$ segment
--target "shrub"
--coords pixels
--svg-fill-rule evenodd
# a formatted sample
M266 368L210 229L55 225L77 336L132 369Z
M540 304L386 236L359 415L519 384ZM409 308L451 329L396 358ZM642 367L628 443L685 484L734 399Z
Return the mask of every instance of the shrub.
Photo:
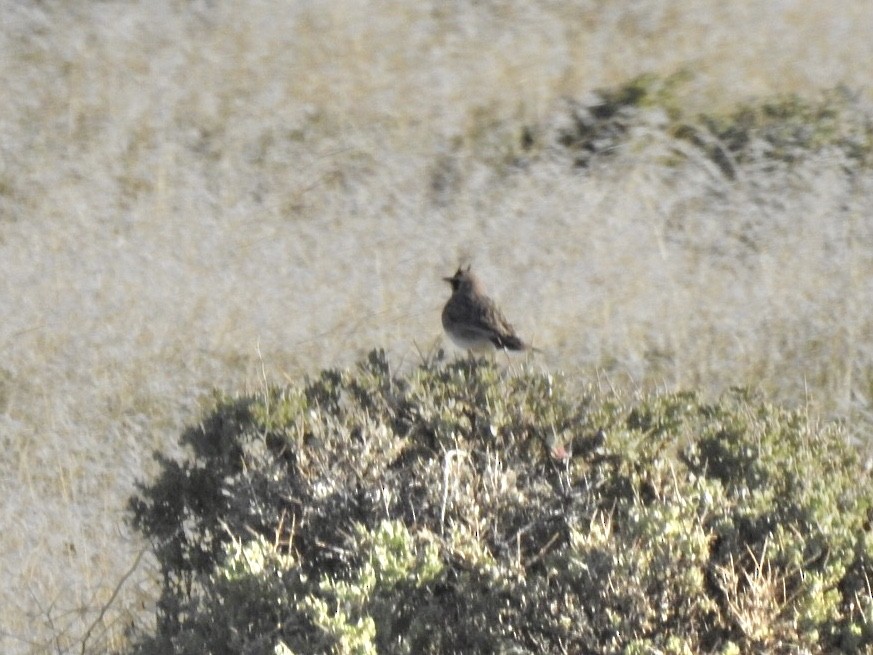
M852 652L873 647L871 496L868 477L840 426L813 421L803 412L774 407L740 390L709 403L690 392L628 398L590 388L572 391L564 378L528 369L510 373L486 360L433 361L403 375L393 372L383 353L375 350L353 370L327 370L309 382L237 398L218 397L209 416L182 436L191 456L181 464L159 456L164 471L131 500L132 523L153 541L164 579L155 630L135 637L134 653L627 653Z
M870 108L859 96L842 87L830 89L813 100L794 94L756 100L738 106L727 112L692 115L684 109L678 93L693 76L684 71L670 76L641 75L624 85L591 93L584 98L567 101L564 112L556 118L555 143L571 155L574 167L587 168L600 157L608 157L623 150L641 151L648 142L661 144L660 152L668 146L661 162L672 166L689 160L696 161L700 155L711 161L726 179L735 180L741 167L748 173L767 174L807 160L817 153L825 151L844 160L848 169L867 169L873 164L873 124L870 117Z

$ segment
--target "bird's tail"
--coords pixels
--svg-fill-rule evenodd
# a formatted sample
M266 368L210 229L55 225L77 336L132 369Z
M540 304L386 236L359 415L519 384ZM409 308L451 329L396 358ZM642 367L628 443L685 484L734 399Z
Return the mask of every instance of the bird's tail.
M503 335L492 339L496 347L512 351L524 351L543 352L538 349L531 346L523 341L518 337L514 335Z

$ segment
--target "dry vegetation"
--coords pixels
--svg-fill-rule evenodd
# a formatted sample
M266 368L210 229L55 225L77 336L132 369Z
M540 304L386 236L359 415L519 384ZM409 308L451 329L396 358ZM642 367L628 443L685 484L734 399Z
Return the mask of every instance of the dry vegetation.
M738 389L708 403L692 392L623 395L588 388L568 390L563 377L518 364L512 373L487 360L432 361L399 376L381 351L373 351L352 370L329 369L303 384L264 388L249 396L217 397L214 407L181 436L191 455L181 462L162 458L162 473L141 487L130 505L136 527L151 538L161 571L162 590L155 623L132 628L130 655L331 653L335 655L569 655L737 655L747 653L823 655L869 653L873 645L873 541L871 480L839 425L819 423L803 409L790 412Z
M266 376L274 380L348 362L376 344L411 362L440 339L441 274L470 257L519 329L545 351L542 366L643 384L698 386L707 392L750 381L776 400L814 405L856 421L870 416L873 315L873 179L869 167L847 162L844 152L828 146L784 167L746 166L731 180L692 146L678 158L655 114L633 127L637 136L581 169L558 138L571 111L566 99L625 84L640 73L691 74L664 102L688 115L721 114L755 96L797 93L812 98L838 83L870 100L873 14L865 2L765 2L382 2L219 2L158 0L154 2L3 2L0 32L0 418L2 503L0 652L75 651L141 547L123 525L123 507L135 479L149 472L152 449L170 450L210 387L239 388ZM139 566L88 641L96 650L112 645L130 613L151 597L148 566Z

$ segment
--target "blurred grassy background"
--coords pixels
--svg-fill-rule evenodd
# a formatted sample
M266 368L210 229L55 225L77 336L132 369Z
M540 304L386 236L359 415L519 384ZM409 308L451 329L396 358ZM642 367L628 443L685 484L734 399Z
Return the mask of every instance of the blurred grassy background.
M607 164L579 170L555 151L551 129L566 117L566 101L639 75L690 72L674 98L689 114L726 110L753 97L789 93L812 96L839 83L871 100L873 9L856 1L715 1L438 2L112 1L3 3L0 31L0 414L2 504L0 650L7 652L65 651L77 646L142 546L123 526L123 507L135 481L148 473L153 449L173 450L175 438L213 386L236 389L353 361L363 350L384 345L397 362L410 362L442 343L439 310L448 293L440 278L470 259L519 331L544 351L539 365L636 384L693 385L714 391L732 384L753 384L784 403L810 402L830 415L869 417L873 312L873 181L869 170L851 172L825 152L777 179L761 175L729 184L691 166L678 170L643 152L621 152ZM126 623L149 608L151 570L139 566L88 640L99 651L118 644ZM540 128L536 149L523 166L514 166L520 134L530 125Z

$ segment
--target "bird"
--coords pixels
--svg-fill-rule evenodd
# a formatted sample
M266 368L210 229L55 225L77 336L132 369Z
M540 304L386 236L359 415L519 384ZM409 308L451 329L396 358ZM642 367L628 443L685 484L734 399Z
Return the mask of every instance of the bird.
M443 309L441 319L445 331L453 342L461 348L473 351L493 348L514 351L536 350L522 340L492 299L486 295L484 286L468 265L459 267L454 276L442 278L451 286L452 294Z

